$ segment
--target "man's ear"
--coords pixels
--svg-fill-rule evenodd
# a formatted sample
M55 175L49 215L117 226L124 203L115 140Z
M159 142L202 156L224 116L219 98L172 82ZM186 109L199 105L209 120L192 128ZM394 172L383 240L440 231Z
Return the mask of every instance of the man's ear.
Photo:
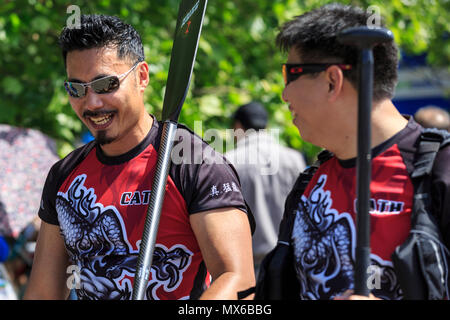
M139 87L139 89L143 92L147 86L149 82L149 68L148 64L144 61L137 66L137 83Z
M335 65L331 65L327 70L326 77L327 82L328 80L328 100L331 102L335 101L343 91L344 77L342 70L337 66Z

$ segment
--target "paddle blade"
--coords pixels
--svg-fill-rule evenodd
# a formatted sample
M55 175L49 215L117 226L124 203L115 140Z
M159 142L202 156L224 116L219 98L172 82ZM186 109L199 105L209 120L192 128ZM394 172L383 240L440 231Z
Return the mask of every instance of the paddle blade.
M180 4L179 11L173 45L169 70L163 105L162 116L162 121L171 120L177 122L183 104L188 91L191 76L195 60L207 2L207 0L183 0Z

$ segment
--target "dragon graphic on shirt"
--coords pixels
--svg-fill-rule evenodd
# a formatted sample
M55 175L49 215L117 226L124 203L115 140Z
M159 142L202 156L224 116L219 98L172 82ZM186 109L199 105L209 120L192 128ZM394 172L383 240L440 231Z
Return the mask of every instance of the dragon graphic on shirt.
M72 260L78 265L80 272L81 287L77 290L77 294L80 299L130 299L132 291L132 282L138 257L138 251L133 249L127 238L124 223L120 214L114 206L105 207L100 203L96 202L97 198L93 188L87 189L84 185L87 176L83 174L76 177L72 182L66 193L59 192L56 199L56 208L62 234L63 234L66 248ZM181 282L183 273L190 265L192 253L184 245L175 245L169 249L161 244L156 244L154 251L152 267L152 278L147 288L147 299L155 300L159 298L156 290L162 287L165 292L175 291Z
M327 179L327 175L321 175L317 181L308 198L302 195L297 209L292 236L294 250L296 271L301 285L300 295L302 299L329 299L342 294L348 289L353 289L354 267L354 245L356 239L353 220L349 213L340 213L332 207L332 202L331 192L324 189ZM378 297L388 299L399 299L401 294L391 262L382 260L374 254L371 255L372 264L378 272L378 281L372 293Z

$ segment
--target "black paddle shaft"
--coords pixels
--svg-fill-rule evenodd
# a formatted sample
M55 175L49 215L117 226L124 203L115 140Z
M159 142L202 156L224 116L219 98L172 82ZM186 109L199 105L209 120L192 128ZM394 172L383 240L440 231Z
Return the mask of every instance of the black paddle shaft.
M207 0L181 0L179 8L169 71L163 105L162 115L163 127L155 173L153 180L149 203L140 245L133 286L132 300L141 300L145 298L153 261L153 257L166 188L167 179L171 164L171 155L176 134L179 115L187 94L196 56L202 26L206 8Z
M354 285L354 294L360 295L369 296L370 290L367 282L370 263L370 216L369 212L370 196L371 168L371 117L373 90L373 69L374 61L372 49L375 45L393 40L392 34L389 30L381 28L356 27L347 29L342 32L338 35L338 41L343 44L355 46L359 49L358 71L359 75L358 88L358 105L357 170L357 237Z

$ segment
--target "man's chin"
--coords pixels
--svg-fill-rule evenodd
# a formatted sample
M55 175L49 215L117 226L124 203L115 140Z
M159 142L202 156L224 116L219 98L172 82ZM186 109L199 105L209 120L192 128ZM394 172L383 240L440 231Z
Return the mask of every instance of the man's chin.
M108 137L105 131L99 131L96 135L95 140L96 140L98 144L102 145L106 145L111 143L116 139L112 137Z

